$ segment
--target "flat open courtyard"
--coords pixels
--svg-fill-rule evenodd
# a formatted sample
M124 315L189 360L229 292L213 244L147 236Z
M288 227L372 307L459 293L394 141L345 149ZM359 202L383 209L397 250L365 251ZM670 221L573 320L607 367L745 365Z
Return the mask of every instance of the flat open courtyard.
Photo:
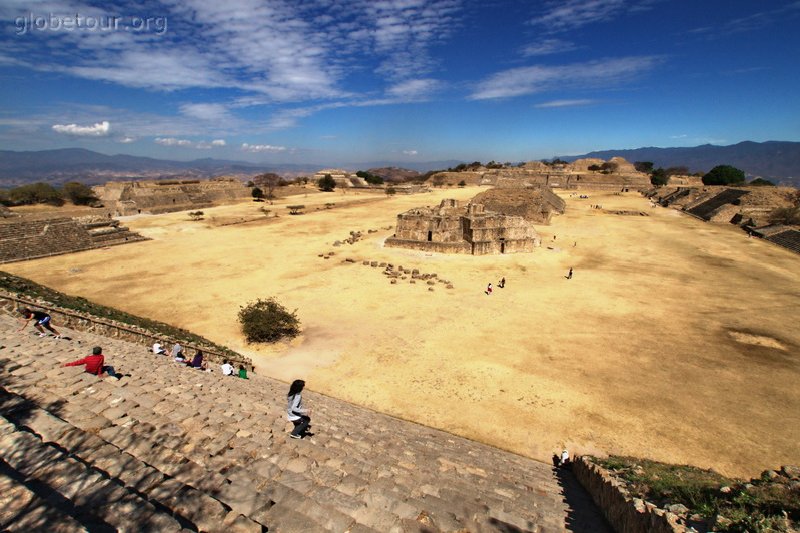
M482 257L430 254L381 246L393 232L396 214L416 206L437 204L443 198L469 199L482 189L468 188L392 197L338 192L280 199L273 208L281 217L225 226L219 223L257 215L258 204L251 203L207 209L205 221L190 221L185 213L135 217L123 222L152 241L5 265L3 269L69 293L192 330L252 357L260 373L288 381L303 377L310 389L544 460L563 445L577 452L609 452L714 468L727 475L752 476L764 469L800 460L800 256L726 226L705 223L670 209L652 207L638 194L615 195L589 192L589 200L566 195L567 213L538 228L544 244L533 253ZM246 345L237 327L238 307L257 298L273 296L298 314L304 333L292 342L260 347ZM362 265L361 260L385 261L448 279L455 288L402 280L393 286L379 269ZM365 236L354 245L331 246L359 229ZM290 217L285 205L306 204L307 214ZM649 216L615 215L606 210L641 210ZM495 283L494 295L483 294L488 282ZM573 280L564 279L569 267L575 268ZM496 288L501 276L508 280L504 289ZM327 260L317 256L332 251L336 254ZM335 202L333 209L314 209Z

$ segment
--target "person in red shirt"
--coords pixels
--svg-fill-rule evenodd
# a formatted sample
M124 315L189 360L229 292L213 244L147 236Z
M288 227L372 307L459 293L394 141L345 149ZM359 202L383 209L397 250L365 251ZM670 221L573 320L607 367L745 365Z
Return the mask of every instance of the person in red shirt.
M64 367L85 365L85 371L88 373L101 376L105 373L110 376L119 378L112 366L104 366L104 356L102 353L102 348L99 346L95 346L92 351L92 355L86 357L63 365Z

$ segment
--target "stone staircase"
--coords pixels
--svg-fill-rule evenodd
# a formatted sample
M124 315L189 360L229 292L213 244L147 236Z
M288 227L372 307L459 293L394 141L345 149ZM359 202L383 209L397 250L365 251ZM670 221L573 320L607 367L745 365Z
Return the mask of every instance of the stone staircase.
M713 217L715 211L727 204L735 204L743 196L748 195L750 191L738 189L726 189L711 197L701 202L686 209L687 212L701 219L708 221Z
M764 238L770 241L794 252L800 253L800 230L794 229L787 229Z
M78 219L61 217L35 220L14 220L0 223L0 263L24 260L68 253L112 245L147 240L144 236L131 232L114 220L103 220L99 222L83 222Z
M247 380L189 369L166 358L154 356L143 346L57 327L72 340L36 337L28 331L17 333L19 322L0 313L0 531L99 531L354 532L505 532L610 531L592 502L568 472L449 434L393 418L305 390L304 401L312 409L313 437L289 440L285 409L286 384L257 375ZM99 379L76 367L62 368L62 363L86 356L96 344L102 345L107 362L126 377Z

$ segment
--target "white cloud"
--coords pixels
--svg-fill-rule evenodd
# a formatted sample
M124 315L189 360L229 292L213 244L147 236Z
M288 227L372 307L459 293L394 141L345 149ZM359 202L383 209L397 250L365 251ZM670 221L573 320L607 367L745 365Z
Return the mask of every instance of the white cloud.
M418 154L418 151L416 150L404 150L401 152L405 155L414 156Z
M126 136L125 136L118 139L117 142L125 144L131 143L136 141L136 137Z
M597 100L589 99L563 99L561 100L554 100L540 103L535 105L534 107L539 108L557 108L566 107L583 106L592 104L597 102Z
M154 140L155 143L164 146L168 146L189 147L193 146L192 141L184 139L171 138L161 138L159 137Z
M547 12L532 19L531 24L541 27L547 32L554 33L572 30L588 24L610 20L625 10L625 0L555 0L548 2Z
M180 106L180 112L186 116L203 120L219 122L218 121L228 120L230 117L227 106L219 103L189 103Z
M658 63L659 59L653 56L633 56L620 58L599 60L569 65L553 66L546 65L515 68L499 72L479 83L469 98L474 100L506 98L543 92L552 89L570 87L587 88L591 87L618 86L652 68Z
M159 137L154 140L154 142L163 146L172 146L192 148L205 150L213 148L226 146L226 141L222 139L217 139L209 142L203 140L195 142L187 139L181 139L170 137Z
M437 90L443 85L441 81L434 79L411 79L396 84L387 90L387 94L392 97L400 100L407 101L424 99Z
M521 51L522 55L525 57L541 56L562 53L575 50L578 48L573 42L552 38L550 39L545 39L526 45Z
M264 145L252 145L247 143L243 143L241 147L242 151L254 153L269 152L282 152L286 150L286 148L282 146Z
M54 124L51 129L58 133L66 134L75 136L98 137L109 135L110 129L110 123L107 121L103 121L90 126L80 126L76 124Z

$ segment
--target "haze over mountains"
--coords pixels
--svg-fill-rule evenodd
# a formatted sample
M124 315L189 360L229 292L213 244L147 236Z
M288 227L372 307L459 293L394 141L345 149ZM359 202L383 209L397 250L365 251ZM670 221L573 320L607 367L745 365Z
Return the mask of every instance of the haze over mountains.
M327 167L319 164L264 164L208 158L185 161L166 160L120 154L108 155L80 148L68 148L42 151L0 151L0 186L6 187L35 182L45 182L57 185L73 180L88 184L97 184L116 179L207 178L221 175L247 177L266 172L274 172L287 176L310 174ZM401 164L413 170L424 171L457 165L460 161L444 161ZM354 170L378 167L394 167L402 165L396 162L380 161L376 162L347 164L345 168Z
M656 167L685 166L692 172L707 172L716 165L727 164L741 169L750 177L760 177L769 179L777 183L796 186L800 185L800 142L770 141L760 143L749 141L745 141L733 145L719 146L709 144L693 147L662 148L648 147L629 149L596 151L577 156L561 157L569 162L581 158L595 158L608 159L615 156L622 157L629 161L652 161Z
M232 175L244 178L265 172L274 172L287 176L311 174L327 166L320 164L262 164L209 158L186 161L165 160L120 154L107 155L85 149L70 148L54 150L18 152L14 151L0 151L0 186L7 187L38 181L43 181L56 185L74 180L89 184L96 184L115 179L205 178L223 175ZM581 155L560 157L569 161L586 157L609 158L619 156L631 161L652 161L656 167L685 166L693 172L705 172L720 164L730 164L743 170L751 177L760 176L785 185L800 185L800 142L771 141L760 143L747 141L727 146L704 145L693 147L665 148L648 147L644 148L596 151ZM462 161L447 160L417 163L378 161L339 165L348 170L369 169L379 167L401 167L422 172L453 167Z

